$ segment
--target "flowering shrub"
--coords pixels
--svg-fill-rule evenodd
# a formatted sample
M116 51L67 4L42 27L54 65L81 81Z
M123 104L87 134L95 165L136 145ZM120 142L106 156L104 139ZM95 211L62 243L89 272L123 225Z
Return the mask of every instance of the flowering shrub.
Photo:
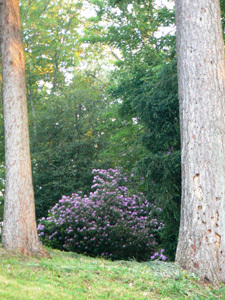
M163 254L164 250L165 249L161 249L160 252L160 254L157 252L153 254L155 255L151 256L151 260L160 260L164 261L168 258Z
M134 258L138 260L149 260L151 255L156 252L157 244L157 233L164 225L158 222L157 217L153 215L154 205L150 205L142 193L138 193L130 195L128 189L124 184L128 181L128 177L123 177L118 169L100 170L93 169L94 176L92 188L93 190L88 197L81 192L67 196L63 196L61 200L49 211L49 217L41 219L38 228L39 236L43 243L54 248L69 250L94 256L101 256L113 259L123 259Z

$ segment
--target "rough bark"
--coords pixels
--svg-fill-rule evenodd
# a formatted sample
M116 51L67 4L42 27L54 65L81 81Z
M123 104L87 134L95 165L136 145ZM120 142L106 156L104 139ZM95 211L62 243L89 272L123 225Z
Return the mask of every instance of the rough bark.
M219 0L200 0L196 1L188 0L176 0L177 49L180 108L182 151L182 196L181 219L176 259L182 267L196 273L201 277L213 282L220 281L225 282L225 117L225 82L224 49L220 16Z
M18 0L4 0L0 7L1 33L1 47L3 78L4 125L5 131L5 147L6 169L6 187L4 203L4 211L2 244L5 249L23 253L27 255L47 256L46 252L39 242L36 226L34 199L32 180L29 141L27 107L26 94L25 73L24 52L23 50Z

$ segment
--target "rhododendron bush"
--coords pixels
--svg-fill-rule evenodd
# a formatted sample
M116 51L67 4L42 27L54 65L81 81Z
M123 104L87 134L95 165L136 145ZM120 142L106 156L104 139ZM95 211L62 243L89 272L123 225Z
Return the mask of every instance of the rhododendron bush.
M45 245L63 250L68 250L93 256L101 256L113 259L123 259L134 258L138 260L149 260L151 256L157 248L157 242L158 232L164 225L158 221L155 213L157 210L154 204L150 204L142 193L138 192L130 195L126 183L133 178L129 178L122 176L120 170L116 169L100 170L93 169L94 180L93 178L92 192L87 196L80 191L70 196L63 196L61 200L49 211L49 216L40 220L38 227L38 231L40 238Z

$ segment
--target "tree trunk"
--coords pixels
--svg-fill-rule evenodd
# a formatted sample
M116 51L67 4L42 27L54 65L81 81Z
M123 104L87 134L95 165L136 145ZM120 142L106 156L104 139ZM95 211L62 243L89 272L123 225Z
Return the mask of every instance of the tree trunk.
M19 0L3 0L0 7L1 33L1 52L2 58L3 80L4 121L5 133L6 182L6 187L4 205L4 211L2 244L5 249L23 253L27 255L32 255L47 256L46 252L39 242L36 226L34 199L32 180L29 142L28 123L26 95L25 72L24 54L23 50L19 9Z
M201 277L214 282L219 280L225 282L225 117L225 80L224 49L220 16L219 0L200 0L196 1L188 0L176 0L177 49L178 63L178 76L180 107L182 162L182 194L181 219L178 244L176 256L176 261L184 268L196 273Z

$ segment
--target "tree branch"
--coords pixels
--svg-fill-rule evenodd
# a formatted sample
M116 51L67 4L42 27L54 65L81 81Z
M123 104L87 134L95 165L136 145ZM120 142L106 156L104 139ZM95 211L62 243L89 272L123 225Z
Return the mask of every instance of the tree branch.
M112 51L110 51L113 56L118 60L120 61L121 59L113 52L115 51L110 50Z

